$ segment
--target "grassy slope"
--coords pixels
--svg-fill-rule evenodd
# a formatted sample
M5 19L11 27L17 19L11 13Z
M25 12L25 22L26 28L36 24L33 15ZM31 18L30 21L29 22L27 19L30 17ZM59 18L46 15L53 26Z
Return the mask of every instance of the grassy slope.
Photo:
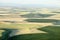
M0 24L0 38L2 36L2 32L7 29L7 30L12 29L18 29L30 27L35 26L33 27L37 26L41 26L38 24Z
M12 37L12 39L11 38L7 40L59 40L60 40L60 26L48 26L46 27L37 29L40 30L47 32L48 33L42 34L32 34L20 35ZM0 28L3 28L1 27L8 29L21 29L16 27L16 26L21 27L27 27L25 26L30 27L33 25L33 26L37 26L39 25L35 25L31 24L32 25L28 24L7 24L9 25L5 24L0 24Z
M44 34L33 34L21 35L15 36L7 40L60 40L60 26L48 26L46 27L38 29L46 32L48 33Z
M4 29L2 28L9 29L16 29L25 28L30 27L41 26L38 24L0 24L0 30L1 28Z

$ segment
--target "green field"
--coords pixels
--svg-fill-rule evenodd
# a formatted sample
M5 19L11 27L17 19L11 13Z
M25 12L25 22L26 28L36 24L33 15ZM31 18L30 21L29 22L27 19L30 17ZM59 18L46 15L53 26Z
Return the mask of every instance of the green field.
M42 25L36 24L27 24L23 23L25 24L0 24L0 29L18 29L25 28L34 27L38 26L37 27Z
M47 32L48 33L43 33L31 34L20 35L9 38L8 40L60 40L60 26L45 26L47 27L39 28L37 29L43 31ZM36 25L30 24L32 25L28 24L0 24L0 29L21 29L16 27L29 27L34 26L38 26L40 25ZM0 34L1 36L1 32L2 32L1 30Z
M42 23L46 23L57 22L59 20L51 19L27 19L24 21L33 22Z
M41 26L38 24L0 24L0 37L2 37L2 32L4 32L4 30L19 30L17 29L21 30L19 29L24 28L36 27ZM6 31L6 33L7 33L7 32ZM7 36L7 35L6 34L6 36Z
M39 28L38 30L41 30L46 32L48 33L42 33L38 34L38 33L36 34L32 34L20 35L12 37L9 39L7 40L60 40L60 26L47 26L43 28Z
M30 14L21 15L21 17L28 18L44 18L49 17L54 15L56 14L46 14L34 13L28 13Z

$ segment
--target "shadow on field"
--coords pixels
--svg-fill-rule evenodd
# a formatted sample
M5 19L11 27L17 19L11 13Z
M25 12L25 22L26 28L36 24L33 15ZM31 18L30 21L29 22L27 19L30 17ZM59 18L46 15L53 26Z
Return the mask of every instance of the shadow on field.
M6 31L2 32L2 36L0 40L8 40L9 36L12 31L11 29L2 29L0 30L4 30Z
M60 40L60 25L59 27L57 26L45 26L47 27L39 28L37 29L40 30L47 32L48 33L43 33L31 34L20 35L14 36L8 39L9 40Z
M3 38L1 37L0 37L0 40Z
M38 13L34 14L35 13L28 13L30 14L21 15L19 16L26 18L44 18L49 17L54 15L56 14L42 14Z
M50 19L26 19L25 21L29 22L33 22L42 23L50 23L59 21L60 20Z

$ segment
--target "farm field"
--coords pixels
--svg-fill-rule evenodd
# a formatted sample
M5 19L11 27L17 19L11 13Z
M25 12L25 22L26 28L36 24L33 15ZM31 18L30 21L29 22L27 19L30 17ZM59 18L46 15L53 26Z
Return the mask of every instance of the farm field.
M45 27L37 29L40 30L47 32L48 33L39 33L31 34L19 35L9 38L8 40L60 40L60 26L47 26Z
M11 7L9 8L5 9L7 8L0 8L0 40L60 40L60 13L59 15L60 11L59 13L60 9L57 9L53 8L55 9L49 8L16 8L12 7L11 9Z
M8 39L8 40L60 40L60 26L46 26L42 27L44 26L37 24L0 24L0 29L4 29L4 30L1 30L0 33L1 36L0 37L2 37L1 31L2 33L5 29L19 29L24 28L28 27L26 28L31 27L33 27L38 26L36 27L38 31L39 30L47 33L37 33L29 34L25 34L14 36ZM40 28L39 29L39 27L40 27ZM23 39L23 38L24 38L25 39Z

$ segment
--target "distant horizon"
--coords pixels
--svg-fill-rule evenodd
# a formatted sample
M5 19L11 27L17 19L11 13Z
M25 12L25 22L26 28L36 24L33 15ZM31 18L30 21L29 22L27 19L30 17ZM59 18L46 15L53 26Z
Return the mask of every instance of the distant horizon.
M49 8L60 8L60 6L51 5L47 5L39 4L13 4L9 3L11 4L1 4L0 7L5 7L3 6L8 7L22 7L22 8L26 7L30 8L28 7L32 8L31 7L39 8L43 7L42 8L46 7Z
M0 6L8 6L21 7L48 7L51 8L49 7L55 8L53 7L57 8L60 8L60 0L0 0Z

